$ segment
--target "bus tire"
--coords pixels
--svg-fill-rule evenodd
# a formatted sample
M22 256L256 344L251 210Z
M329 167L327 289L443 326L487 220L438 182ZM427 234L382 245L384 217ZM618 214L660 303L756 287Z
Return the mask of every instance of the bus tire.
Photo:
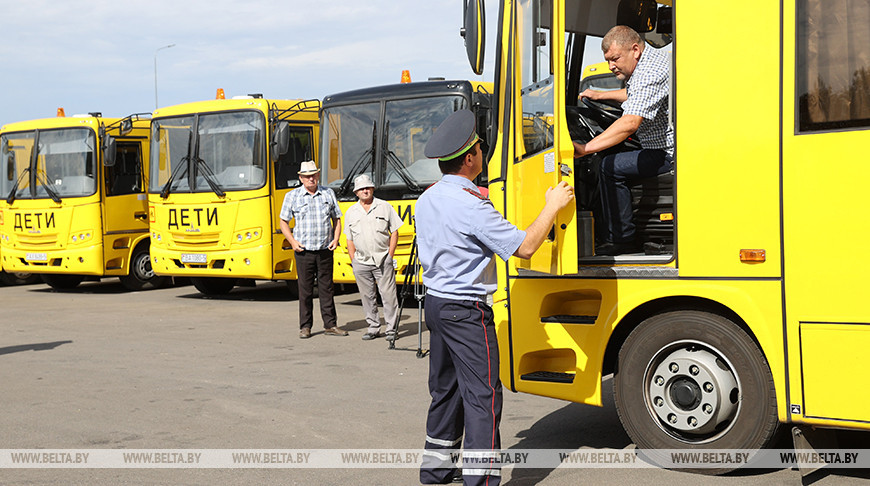
M191 280L195 288L201 293L208 296L225 295L229 293L236 285L236 278L208 277L192 277Z
M0 271L0 281L7 285L14 285L31 284L41 282L42 280L38 274L35 274L23 272L12 272Z
M130 271L128 275L120 277L121 284L127 289L134 291L155 289L165 286L169 279L168 277L159 276L155 274L151 265L149 248L147 245L137 248L134 252L130 262Z
M70 290L75 288L84 280L84 276L80 275L54 274L42 274L42 280L49 286L56 290Z
M665 313L648 318L630 333L619 353L617 370L613 379L614 400L621 423L643 456L662 466L675 467L662 449L727 449L760 450L771 443L779 426L773 377L763 354L751 337L736 324L722 316L702 311L685 310ZM705 474L720 474L733 470L739 466L716 468L702 467L688 470Z

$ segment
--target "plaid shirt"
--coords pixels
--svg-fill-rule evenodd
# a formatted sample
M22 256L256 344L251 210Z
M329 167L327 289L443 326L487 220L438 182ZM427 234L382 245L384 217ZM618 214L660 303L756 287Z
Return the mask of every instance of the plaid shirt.
M342 215L339 205L334 193L329 187L319 186L313 195L301 186L287 193L284 199L280 214L280 219L288 222L294 219L296 220L293 230L293 235L306 250L321 250L327 248L333 237L333 219L339 219Z
M627 100L621 104L625 114L641 116L643 120L637 131L637 135L643 149L664 149L670 157L674 156L674 132L668 121L669 101L669 90L670 58L668 53L646 46L633 73L626 82Z

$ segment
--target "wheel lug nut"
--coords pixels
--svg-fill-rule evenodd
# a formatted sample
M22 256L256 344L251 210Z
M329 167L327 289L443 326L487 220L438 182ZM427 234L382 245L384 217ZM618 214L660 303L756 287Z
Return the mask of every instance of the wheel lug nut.
M708 382L704 384L704 390L707 392L712 392L714 389L713 385L710 383Z
M669 422L673 424L677 423L677 416L674 414L669 414L668 418Z
M664 402L662 398L660 397L656 397L654 400L654 404L658 407L659 407L663 406Z
M698 422L696 418L694 417L690 417L688 421L689 425L693 427L696 427Z
M673 373L677 373L679 370L679 366L675 363L671 363L669 366L670 371Z
M691 374L696 376L697 375L699 374L699 370L698 366L694 365L692 365L689 370Z
M713 411L713 407L709 404L705 404L703 407L703 411L708 414L711 414Z
M654 380L656 385L661 386L665 385L664 384L664 380L663 377L659 376L656 376Z

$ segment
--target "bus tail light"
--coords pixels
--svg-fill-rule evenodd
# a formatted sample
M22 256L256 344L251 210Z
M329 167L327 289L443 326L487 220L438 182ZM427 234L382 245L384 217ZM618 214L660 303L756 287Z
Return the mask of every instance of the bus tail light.
M660 221L673 221L674 217L673 213L668 212L666 213L661 213L659 216Z
M766 251L763 249L740 249L740 258L741 262L746 263L762 263L766 261Z

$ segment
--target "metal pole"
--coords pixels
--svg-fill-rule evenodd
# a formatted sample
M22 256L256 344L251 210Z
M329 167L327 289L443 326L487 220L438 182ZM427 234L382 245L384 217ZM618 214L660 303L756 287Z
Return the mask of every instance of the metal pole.
M158 100L157 77L157 53L161 50L170 48L175 46L175 44L171 44L159 48L155 50L154 57L154 79L155 101L155 109L159 108Z

